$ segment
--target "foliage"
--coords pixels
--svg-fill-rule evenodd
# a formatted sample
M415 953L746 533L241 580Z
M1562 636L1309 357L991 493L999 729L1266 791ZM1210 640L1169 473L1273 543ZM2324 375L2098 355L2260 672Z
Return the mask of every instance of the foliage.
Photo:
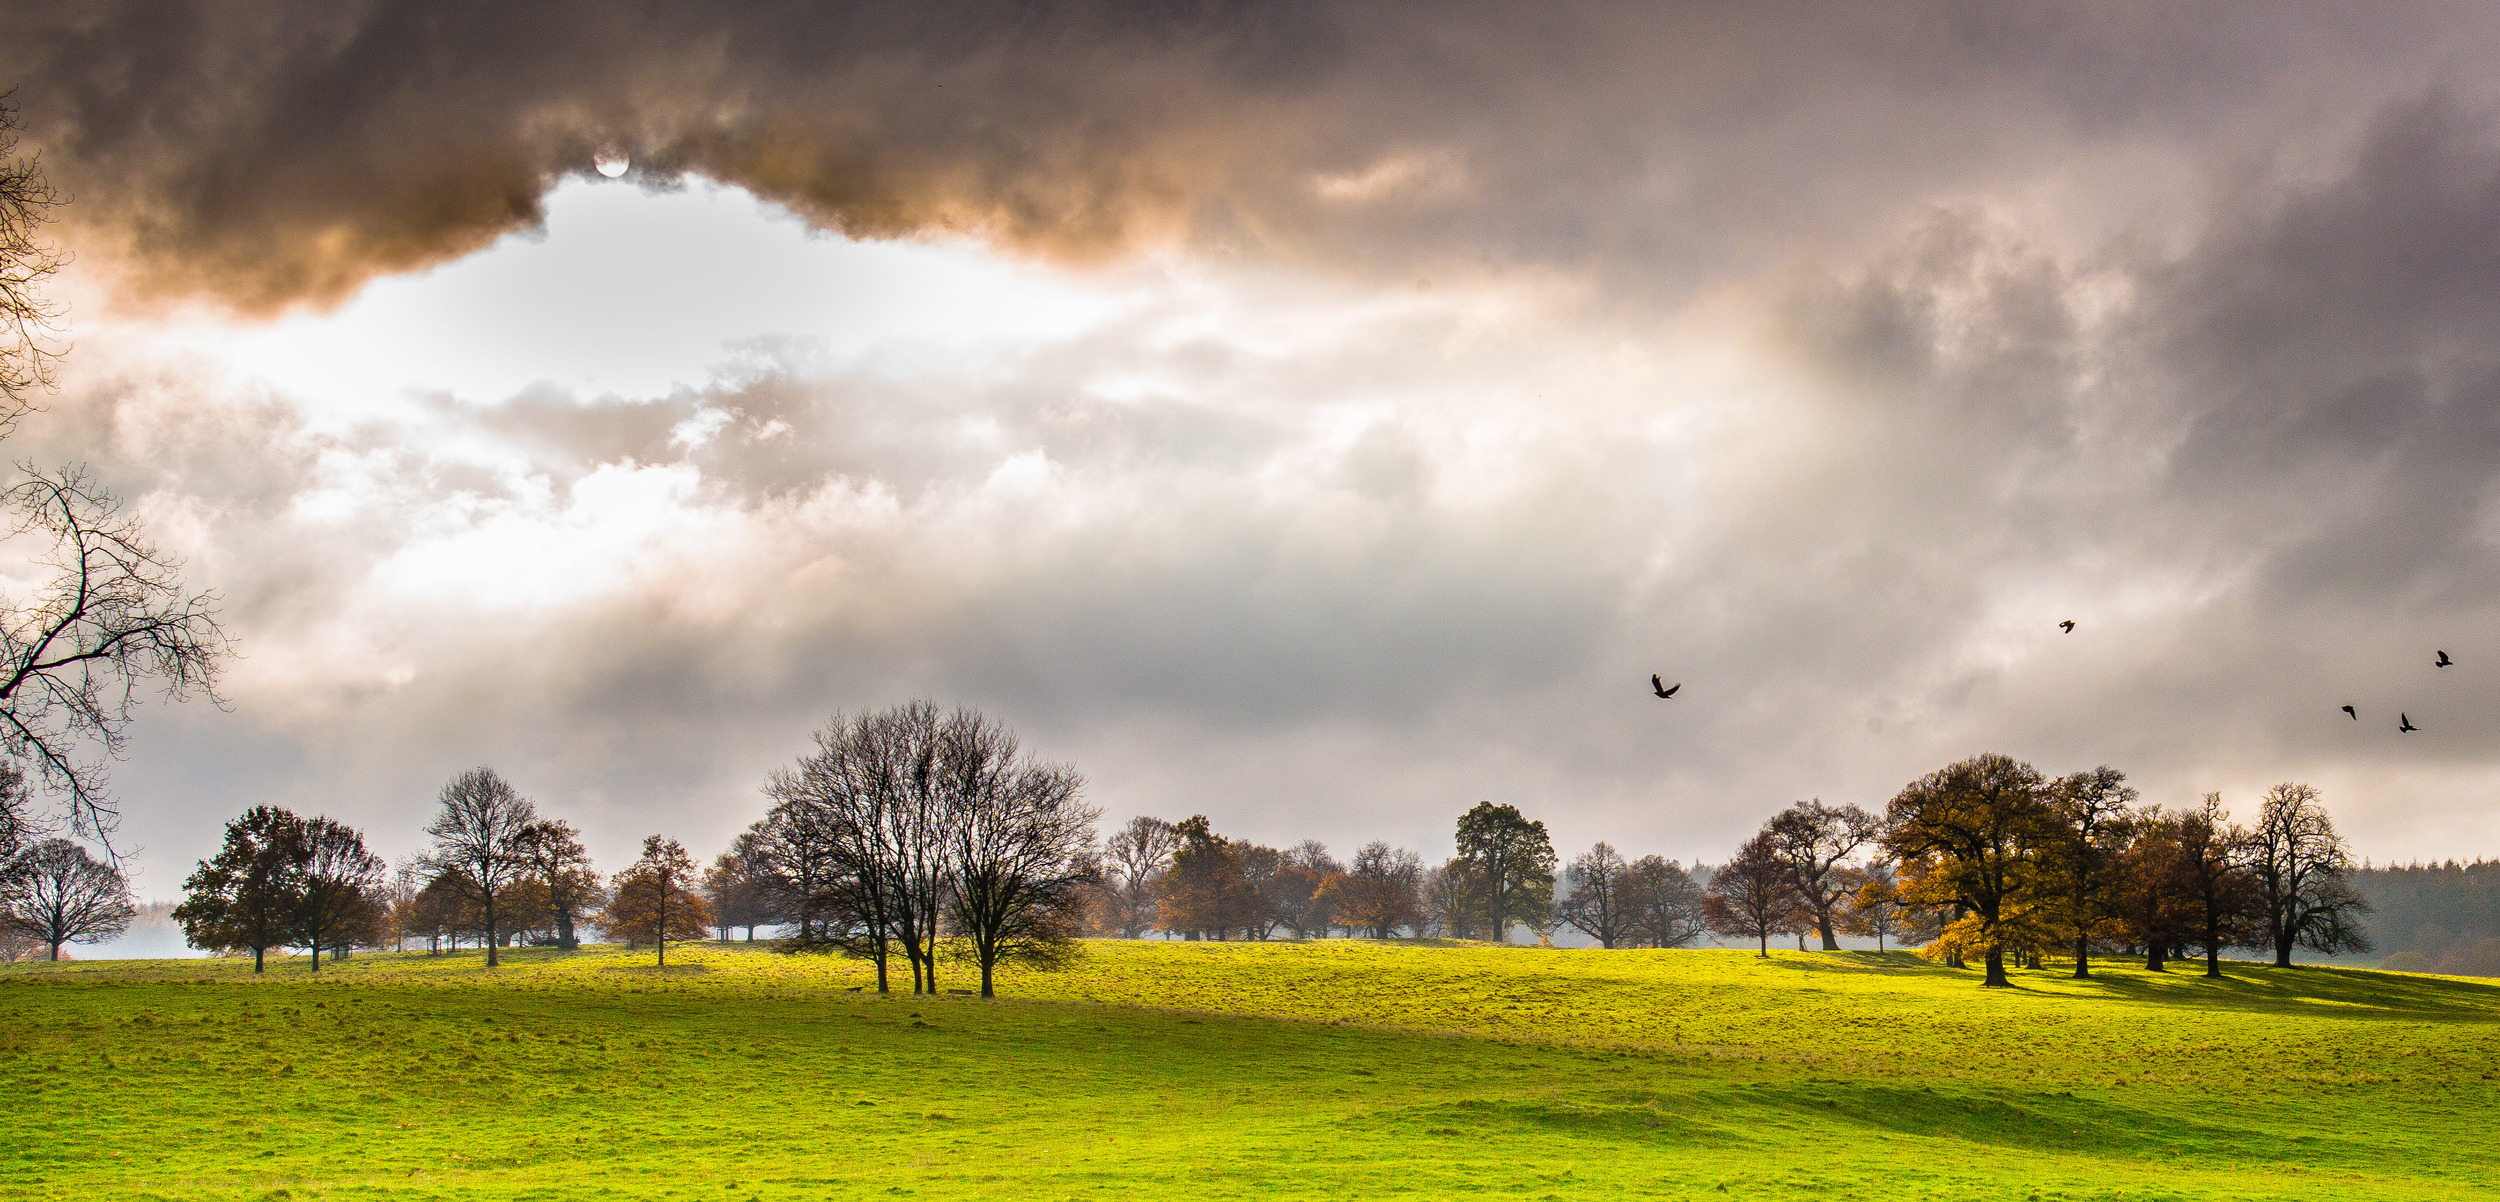
M499 949L509 928L498 912L515 886L530 878L538 815L534 805L488 766L469 769L446 784L439 794L440 810L424 832L436 842L426 861L447 887L478 908L488 966L499 964Z
M1781 849L1776 835L1766 829L1746 841L1731 860L1712 874L1705 899L1704 919L1712 932L1731 937L1756 939L1760 957L1769 957L1768 938L1773 934L1796 929L1812 915L1796 886L1794 868Z
M698 878L693 861L680 842L655 834L644 839L641 858L615 877L614 893L599 923L612 938L623 938L629 945L654 944L662 968L665 964L669 940L701 940L714 919L707 902L691 888Z
M1904 881L1904 896L1916 904L1955 907L1959 916L1928 944L1929 953L1943 959L1976 951L1986 957L1986 986L2006 986L2004 963L2007 952L2032 950L2043 940L2039 853L2052 821L2043 777L2031 766L1991 752L1957 763L1913 782L1894 798L1888 812L1887 847L1917 870Z
M1836 912L1857 886L1846 869L1849 859L1880 834L1880 821L1855 805L1828 806L1816 799L1797 803L1770 820L1765 827L1780 858L1789 865L1798 899L1813 919L1824 950L1838 950L1834 921Z
M1527 820L1516 807L1484 801L1459 818L1456 833L1457 857L1468 865L1480 890L1487 931L1495 943L1505 940L1512 925L1524 925L1542 934L1550 923L1555 881L1555 854L1543 822Z
M200 863L185 884L186 900L172 912L191 946L210 951L251 951L256 974L264 969L266 950L286 945L296 928L302 873L309 857L299 817L280 807L256 806L227 824L219 854Z

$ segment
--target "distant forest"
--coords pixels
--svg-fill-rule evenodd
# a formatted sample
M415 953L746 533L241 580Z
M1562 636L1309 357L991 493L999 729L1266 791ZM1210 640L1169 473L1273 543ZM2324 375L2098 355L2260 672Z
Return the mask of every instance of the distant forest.
M2380 949L2388 953L2380 965L2392 970L2500 977L2500 860L2477 860L2466 864L2451 860L2443 863L2359 867L2349 873L2349 881L2374 909L2367 925Z

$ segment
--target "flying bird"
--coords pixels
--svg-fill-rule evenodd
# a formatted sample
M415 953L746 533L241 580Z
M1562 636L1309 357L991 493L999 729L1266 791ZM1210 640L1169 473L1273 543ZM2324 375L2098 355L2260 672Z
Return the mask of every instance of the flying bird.
M2073 632L2076 624L2072 619L2062 621L2058 624L2063 632L2070 634Z
M2354 720L2359 720L2354 705L2343 705L2340 709Z
M2409 720L2409 716L2400 711L2400 732L2414 732L2420 729L2411 724Z
M2453 661L2444 650L2437 651L2437 658L2434 666L2441 667L2453 666Z
M1666 687L1658 674L1653 673L1652 678L1653 690L1656 696L1663 699L1672 698L1681 687L1681 683Z

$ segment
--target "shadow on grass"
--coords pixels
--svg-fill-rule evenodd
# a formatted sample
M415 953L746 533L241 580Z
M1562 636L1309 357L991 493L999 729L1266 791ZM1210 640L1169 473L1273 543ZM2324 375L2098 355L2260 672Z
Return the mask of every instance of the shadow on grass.
M2329 1008L2359 1016L2428 1017L2490 1020L2500 1009L2500 984L2365 970L2310 966L2289 968L2226 962L2222 979L2205 978L2200 967L2188 972L2095 974L2090 984L2114 996L2161 1004L2184 1004L2278 1013Z

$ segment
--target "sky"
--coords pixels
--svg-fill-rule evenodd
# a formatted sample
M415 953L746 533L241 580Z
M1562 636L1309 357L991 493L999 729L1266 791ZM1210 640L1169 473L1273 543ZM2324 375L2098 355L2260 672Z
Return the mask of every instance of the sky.
M709 856L765 809L760 784L835 713L923 698L981 708L1084 775L1107 820L1206 813L1227 834L1351 850L1374 838L1444 857L1458 813L1488 799L1545 820L1557 844L1712 861L1793 800L1881 806L1917 775L1987 750L2060 774L2109 763L2165 807L2312 782L2358 853L2382 860L2500 855L2500 16L2478 5L1503 5L1493 4L756 6L96 3L16 7L0 19L0 76L65 207L60 386L7 439L13 461L91 464L220 604L238 647L215 704L150 702L112 779L139 894L167 897L240 809L265 802L352 821L393 858L413 853L445 780L490 764L617 866L653 831Z

